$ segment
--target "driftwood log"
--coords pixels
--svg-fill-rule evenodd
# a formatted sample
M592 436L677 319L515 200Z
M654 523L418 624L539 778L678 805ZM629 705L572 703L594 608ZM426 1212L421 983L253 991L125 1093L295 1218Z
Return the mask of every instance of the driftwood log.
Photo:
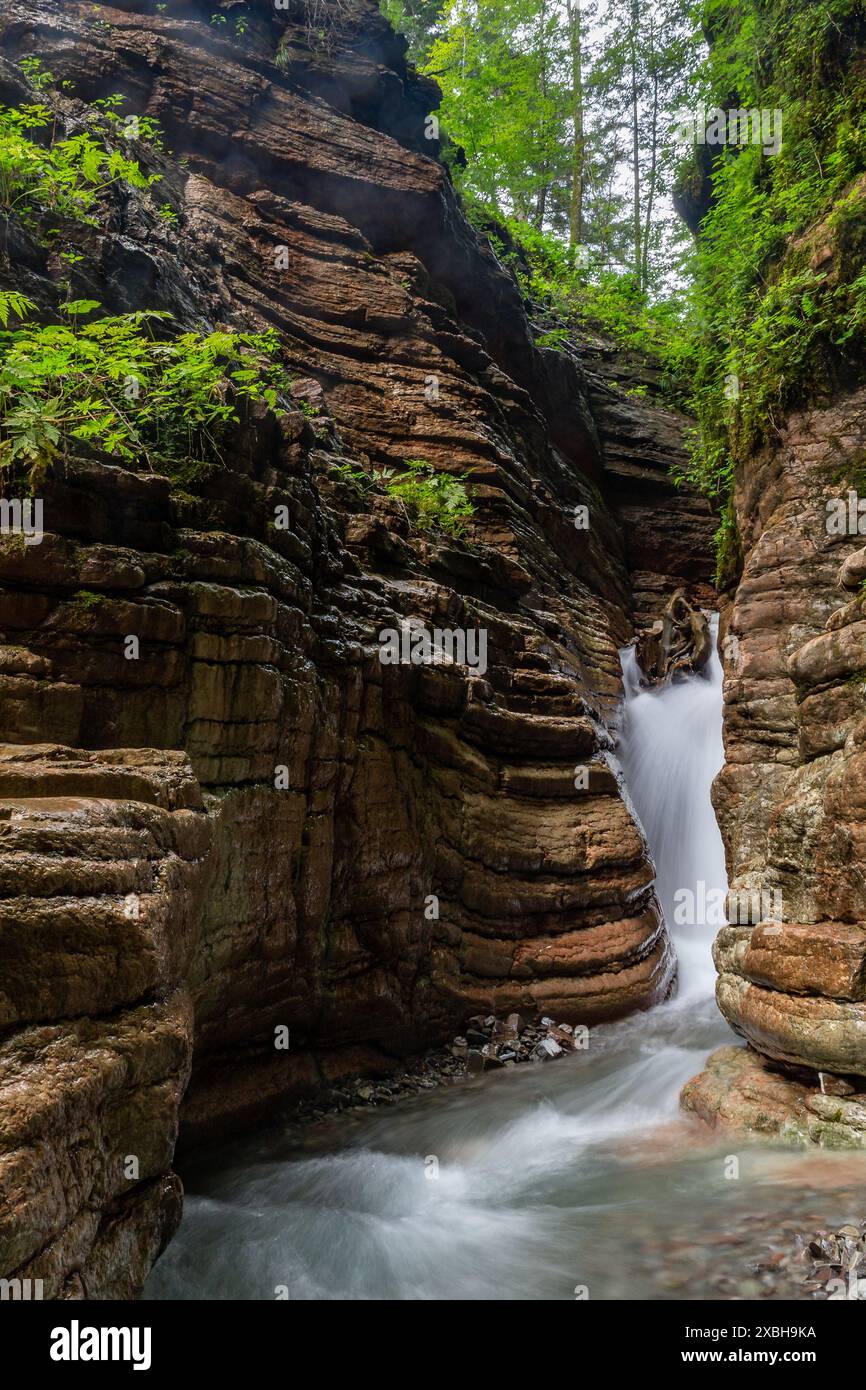
M676 590L661 619L639 637L636 646L636 659L647 684L658 685L678 676L696 673L707 664L712 651L712 639L707 618L701 610L690 603L684 590Z

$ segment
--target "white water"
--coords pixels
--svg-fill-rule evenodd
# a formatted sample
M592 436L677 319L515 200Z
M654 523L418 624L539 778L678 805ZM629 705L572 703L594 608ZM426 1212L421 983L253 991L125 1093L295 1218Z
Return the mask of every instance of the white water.
M791 1182L799 1197L802 1156L739 1147L745 1182L725 1181L722 1148L701 1138L698 1125L679 1116L677 1093L714 1047L733 1038L713 1005L712 928L698 924L673 928L680 964L680 988L671 1002L621 1023L593 1029L588 1052L463 1083L358 1121L343 1117L300 1143L296 1132L272 1133L231 1146L186 1177L189 1192L183 1226L149 1280L146 1297L272 1299L284 1288L291 1299L569 1299L584 1284L593 1298L718 1297L719 1270L729 1261L735 1292L746 1265L730 1230L741 1230L748 1245L755 1221L775 1232L792 1213ZM670 924L676 890L725 887L723 851L709 797L712 778L721 765L721 668L715 653L707 674L657 692L640 691L633 653L623 653L626 706L619 757L658 867L658 892Z
M703 674L657 690L642 690L633 647L621 653L626 700L619 757L628 790L646 833L656 867L656 888L668 926L675 941L680 966L678 1000L680 1007L712 995L715 977L710 950L716 928L708 924L700 907L706 900L706 891L727 889L723 844L711 802L711 784L724 762L722 735L722 668L715 646L718 618L711 619L714 644L711 658ZM694 894L696 910L691 923L678 926L675 895L681 889ZM700 882L706 887L703 896L698 889Z

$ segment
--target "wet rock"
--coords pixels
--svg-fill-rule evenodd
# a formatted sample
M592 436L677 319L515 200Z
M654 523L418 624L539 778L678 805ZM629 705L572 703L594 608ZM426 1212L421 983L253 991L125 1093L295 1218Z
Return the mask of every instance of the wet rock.
M814 406L793 409L777 420L775 441L741 461L732 500L742 551L741 572L724 616L726 764L714 783L713 798L726 847L732 896L779 885L782 918L746 932L720 965L719 998L726 1017L737 1032L768 1057L848 1080L866 1075L866 930L866 879L859 870L866 846L864 675L866 668L866 625L860 590L866 570L862 536L828 534L828 510L858 480L866 441L866 387L855 380ZM811 1115L808 1131L823 1144L859 1142L855 1126ZM833 247L837 233L827 222L818 232Z
M717 1050L707 1061L704 1071L689 1081L681 1093L681 1105L713 1127L740 1129L801 1144L815 1144L828 1148L850 1147L866 1148L866 1097L835 1096L821 1091L817 1075L802 1070L788 1071L750 1048L728 1046Z
M484 1060L484 1066L485 1070L491 1070L501 1068L503 1064L498 1051L494 1046L488 1044L482 1050L482 1056Z
M14 1082L0 1095L0 1136L48 1175L28 1205L12 1183L13 1224L55 1250L56 1288L86 1286L106 1297L134 1295L180 1211L171 1153L178 1125L189 1146L245 1128L289 1105L312 1122L428 1091L482 1068L497 1016L528 1010L591 1024L665 999L675 974L642 834L604 762L621 693L617 650L631 633L631 573L685 515L689 534L669 568L709 574L712 515L673 498L665 462L683 434L670 412L597 384L602 450L577 357L537 350L518 287L463 218L448 174L422 135L434 88L415 74L372 0L350 6L345 34L316 62L292 17L265 5L245 44L218 42L205 10L122 0L117 24L99 25L65 0L7 0L0 13L0 48L12 59L35 31L63 122L80 129L84 94L133 90L168 134L160 187L178 206L178 228L155 228L151 197L126 186L102 192L103 226L83 230L80 282L111 314L162 307L179 326L276 330L288 392L280 419L260 410L236 429L215 476L181 489L143 465L74 454L45 479L45 542L26 551L0 536L0 694L4 722L0 794L16 804L0 817L4 955L0 1021L8 1077L27 1067L27 1088L49 1105L40 1148L25 1127ZM422 454L434 468L472 472L478 503L467 542L419 531L378 489L355 491L340 473ZM387 667L379 659L378 632L407 620L491 633L491 669ZM3 263L12 283L23 268L40 319L56 320L59 291L37 243ZM135 1152L145 1118L155 1165L139 1191L116 1193L102 1155ZM178 991L187 1003L176 1053L154 1072L158 1019ZM109 1055L100 1077L61 1063L88 1030ZM418 1055L446 1041L472 1011L464 1057ZM3 103L29 99L24 79L12 61L2 65ZM431 933L422 912L428 893L448 899L447 931ZM213 158L214 113L232 141L232 159ZM449 420L423 389L430 373L457 414ZM593 768L589 796L574 796L575 759ZM591 531L577 533L569 514L581 503L592 507ZM541 1038L517 1027L516 1054L526 1060ZM0 1250L0 1276L30 1250ZM140 660L125 660L123 638L140 637ZM32 1031L51 1027L52 1047L34 1049ZM108 1104L120 1070L124 1058L124 1103ZM276 269L272 248L288 251L292 274ZM292 1047L275 1055L273 1037L285 1028ZM375 1080L405 1066L399 1089ZM292 525L274 529L277 504Z
M552 1037L546 1037L537 1045L534 1055L541 1060L545 1061L562 1055L563 1050L559 1043Z

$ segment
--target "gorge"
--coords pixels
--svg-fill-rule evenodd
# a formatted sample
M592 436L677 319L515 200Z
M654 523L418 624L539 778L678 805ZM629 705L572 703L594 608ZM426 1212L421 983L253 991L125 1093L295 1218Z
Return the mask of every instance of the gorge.
M325 4L321 33L298 3L1 0L0 102L8 112L46 103L55 140L90 133L137 168L105 179L87 216L63 199L6 211L0 289L26 297L3 326L104 323L114 342L135 314L161 344L200 334L252 335L219 399L248 390L210 460L170 457L78 434L29 473L44 535L0 534L0 1277L39 1280L52 1298L396 1298L523 1297L739 1297L768 1295L718 1250L737 1221L744 1248L852 1217L866 1139L866 633L863 537L827 530L828 504L861 485L866 436L862 358L849 342L821 399L775 400L772 436L746 440L722 523L737 542L717 572L718 503L685 479L690 427L651 356L587 322L555 342L500 244L469 220L430 118L441 97L371 0ZM473 1017L514 1013L589 1029L587 1053L478 1075L386 1111L343 1114L300 1136L284 1117L452 1041ZM860 271L863 176L785 252L839 291ZM677 921L676 892L728 886L728 926ZM433 632L430 660L382 660L383 633ZM860 71L864 20L854 5L835 62ZM707 169L678 196L697 227L714 195ZM114 372L136 398L143 358L127 336ZM0 474L9 504L27 492L20 468ZM781 895L780 921L751 909L767 893ZM741 1186L723 1173L732 1151L742 1164ZM434 634L462 634L457 658Z

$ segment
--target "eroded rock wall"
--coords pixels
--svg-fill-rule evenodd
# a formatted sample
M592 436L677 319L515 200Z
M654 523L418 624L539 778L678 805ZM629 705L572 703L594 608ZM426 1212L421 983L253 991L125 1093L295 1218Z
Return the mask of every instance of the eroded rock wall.
M65 225L62 249L12 218L0 272L52 316L65 295L95 297L107 312L165 308L180 328L278 329L292 406L280 419L264 411L237 431L223 469L192 485L95 455L68 458L42 486L46 536L39 546L0 536L3 924L0 1162L4 1176L0 1273L39 1273L50 1296L125 1296L135 1291L180 1215L171 1155L179 1123L189 1143L250 1123L292 1098L445 1037L472 1011L529 1007L587 1024L651 1005L671 989L676 967L652 886L652 867L610 761L620 678L617 649L633 631L628 556L618 516L605 502L605 456L579 363L535 346L515 285L465 221L423 126L436 92L406 69L401 43L367 0L340 9L341 27L315 52L303 16L265 6L8 0L0 12L0 101L32 99L15 60L37 53L62 86L51 94L66 129L78 128L96 100L121 91L129 111L160 120L168 151L133 150L163 180L152 193L112 189L94 226ZM476 513L464 540L418 532L399 503L347 481L345 472L417 458L470 477ZM382 665L379 633L405 620L487 632L487 667ZM589 507L589 529L574 526L575 507ZM290 1049L275 1050L275 1029L289 1029Z
M807 1119L793 1129L818 1142L864 1142L862 1094L866 1092L866 803L863 792L866 767L866 623L862 586L866 565L863 535L833 526L833 503L857 488L866 446L866 391L853 389L823 407L793 413L781 429L779 442L754 457L738 481L734 502L744 550L743 571L727 619L724 698L726 763L715 784L714 799L728 855L731 893L729 920L716 939L717 997L722 1014L767 1062L722 1052L684 1092L685 1105L710 1119L754 1125L763 1100L785 1126L795 1113L774 1109L780 1064Z

